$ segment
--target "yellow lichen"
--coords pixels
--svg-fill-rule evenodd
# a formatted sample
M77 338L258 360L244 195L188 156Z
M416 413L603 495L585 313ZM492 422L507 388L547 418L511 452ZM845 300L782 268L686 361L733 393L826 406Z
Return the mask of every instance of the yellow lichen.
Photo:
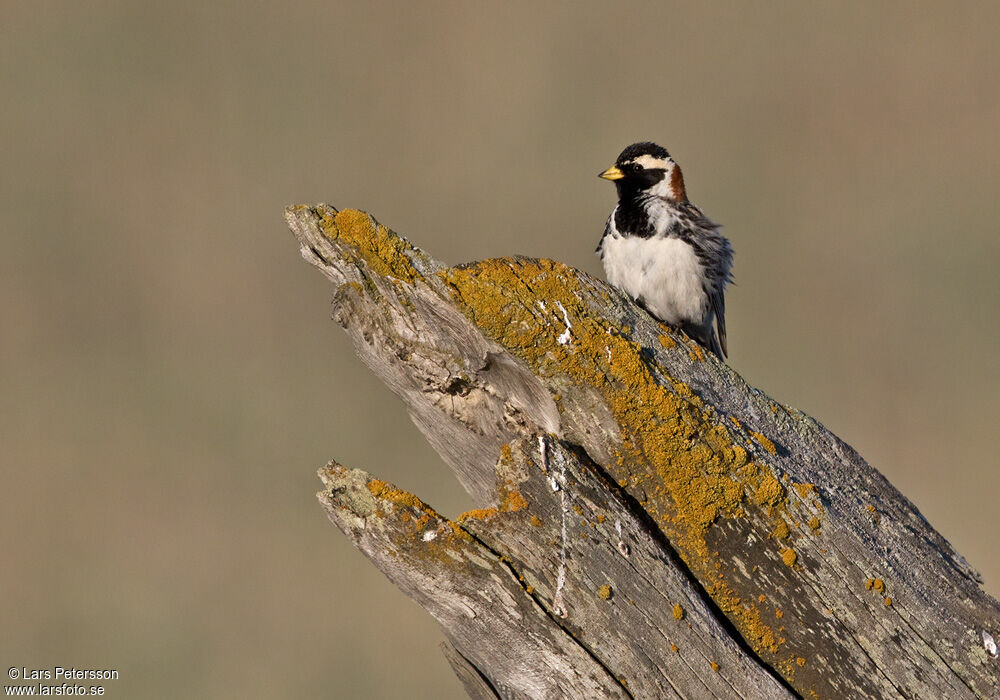
M394 234L386 227L376 222L369 214L356 210L347 209L334 213L330 211L322 215L321 226L325 236L329 239L350 245L357 250L360 257L374 273L384 277L391 277L402 281L411 283L420 276L407 255L412 254L413 248L406 240Z
M532 515L530 520L530 524L535 527L541 527L542 523L541 519L536 515Z
M772 454L776 454L777 450L773 442L761 433L754 431L750 431L750 433L761 445L767 451Z
M884 601L885 606L888 607L892 606L893 602L891 597L886 597Z
M744 517L748 502L756 503L770 518L787 510L785 490L770 468L753 461L744 446L735 445L728 429L685 384L670 378L665 367L650 364L641 345L632 339L628 328L616 327L605 318L595 316L581 294L581 283L573 269L552 261L500 259L454 268L438 274L453 290L456 301L489 337L526 362L542 378L555 377L597 389L620 427L621 444L616 463L611 465L616 481L625 488L641 490L643 504L677 544L682 556L700 578L716 577L705 533L719 517ZM755 599L745 600L721 580L709 592L755 648L777 651L774 633L762 621ZM525 298L546 299L546 309L563 308L566 315L525 306ZM566 319L572 327L572 343L560 344L556 339L566 330ZM765 451L777 450L769 440L757 440Z
M776 640L774 633L770 626L763 622L759 607L748 603L732 590L724 580L716 580L705 587L709 594L717 603L729 619L734 622L754 649L766 650L776 654L779 646L784 640Z
M873 582L873 586L874 590L881 593L885 587L884 581L880 578L876 578Z
M763 477L756 490L755 499L758 505L767 506L773 506L785 498L785 489L774 475L768 471Z
M711 669L715 672L719 672L720 668L720 667L718 663L714 661L710 662Z
M485 520L495 515L499 512L497 508L493 507L481 509L473 509L460 514L457 519L460 522L464 522L470 520Z
M673 643L671 643L670 647L673 652L676 653L680 650L679 649L677 645Z
M806 659L802 657L797 657L796 660L796 664L801 667L805 667Z
M612 589L610 585L604 585L599 588L598 595L604 600L609 600L612 596Z
M500 513L514 512L527 508L529 504L520 492L516 490L511 490L504 487L499 490L500 506L469 510L459 515L457 519L460 523L471 519L480 520L484 520L492 517ZM541 523L537 516L533 516L532 522L533 526L538 519L538 527Z
M679 604L674 604L672 612L674 618L678 620L682 620L685 614L684 608Z
M506 443L501 446L501 459L504 463L509 464L513 463L513 455L511 445L508 443Z
M502 497L500 510L506 512L518 511L528 507L528 503L521 493L516 490L504 492Z
M818 530L820 527L820 523L819 518L814 516L809 520L808 525L812 530Z
M800 498L804 500L816 492L814 484L808 483L795 483L794 487Z
M795 565L797 558L797 554L793 548L786 548L781 551L781 555L782 559L787 566L792 567Z
M377 479L372 479L367 483L367 487L370 493L377 498L390 501L396 504L411 508L432 512L430 508L414 495L396 488L384 481Z
M470 542L472 537L458 523L444 518L413 494L401 490L382 480L372 479L366 483L368 491L382 504L391 504L388 508L377 506L374 512L377 518L397 517L400 523L409 526L403 530L392 529L394 541L401 549L422 557L427 557L449 567L455 566L460 559L456 559L455 554L461 551L457 546L459 541Z
M669 349L676 347L676 342L669 336L664 334L660 334L658 339L660 343L664 348Z
M787 523L783 519L779 519L777 526L776 526L773 535L778 539L785 539L789 537L790 533L789 527Z

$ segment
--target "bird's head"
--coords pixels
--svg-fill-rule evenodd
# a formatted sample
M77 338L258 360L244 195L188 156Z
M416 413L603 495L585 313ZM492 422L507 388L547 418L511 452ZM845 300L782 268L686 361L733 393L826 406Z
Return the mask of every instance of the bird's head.
M679 202L687 200L682 173L679 167L672 159L666 149L652 142L640 142L628 146L618 157L614 165L601 173L599 177L615 182L620 201L642 194L651 194Z

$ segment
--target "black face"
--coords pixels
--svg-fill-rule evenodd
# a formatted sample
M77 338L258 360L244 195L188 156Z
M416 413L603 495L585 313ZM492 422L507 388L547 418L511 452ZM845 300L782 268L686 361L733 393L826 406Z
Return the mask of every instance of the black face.
M679 170L671 159L667 150L652 142L640 142L629 146L619 155L614 166L599 175L604 178L615 182L620 202L636 199L645 194L672 196L679 200L684 200L683 185ZM669 172L671 180L668 187L664 187L664 181Z
M666 175L666 168L646 168L635 161L643 156L648 156L657 160L669 160L670 156L666 149L652 142L640 142L629 146L621 152L615 164L625 176L615 182L618 193L620 199L632 197L641 192L650 189L663 180Z
M663 168L645 168L638 164L630 161L615 163L624 175L622 179L615 181L620 198L625 193L633 193L648 190L663 180L667 171Z

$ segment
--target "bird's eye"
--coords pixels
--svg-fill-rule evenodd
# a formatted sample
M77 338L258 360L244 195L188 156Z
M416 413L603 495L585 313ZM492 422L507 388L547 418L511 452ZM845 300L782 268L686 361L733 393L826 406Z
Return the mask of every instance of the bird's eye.
M641 170L641 166L639 164L635 163L630 163L627 167L627 169L631 172L637 172Z

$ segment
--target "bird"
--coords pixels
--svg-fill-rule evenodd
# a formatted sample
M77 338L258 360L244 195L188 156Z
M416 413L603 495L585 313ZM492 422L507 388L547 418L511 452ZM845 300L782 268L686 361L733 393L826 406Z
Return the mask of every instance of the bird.
M598 175L616 185L618 202L610 214L596 251L601 258L608 282L624 292L657 319L682 331L723 361L728 354L725 318L725 286L732 281L732 248L727 238L720 233L720 226L705 216L702 211L688 200L681 170L665 148L652 142L639 142L626 147L611 166Z

